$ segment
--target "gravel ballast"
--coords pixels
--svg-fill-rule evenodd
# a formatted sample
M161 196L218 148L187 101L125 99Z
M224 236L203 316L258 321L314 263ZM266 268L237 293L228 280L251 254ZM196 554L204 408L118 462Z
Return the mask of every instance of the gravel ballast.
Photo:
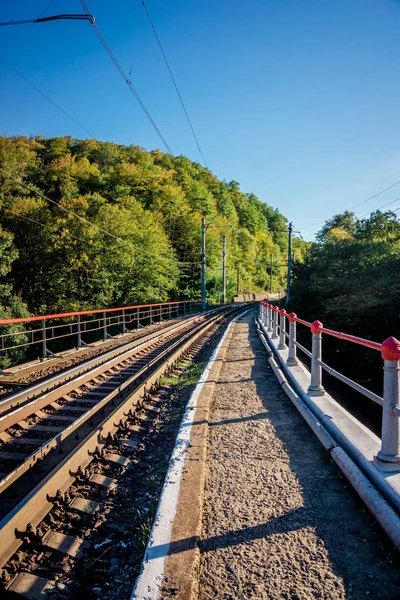
M253 313L236 322L212 403L209 427L209 441L202 535L200 542L201 559L198 600L284 599L303 600L315 598L328 599L363 598L400 599L399 557L396 551L281 389L268 363L266 354L255 329Z

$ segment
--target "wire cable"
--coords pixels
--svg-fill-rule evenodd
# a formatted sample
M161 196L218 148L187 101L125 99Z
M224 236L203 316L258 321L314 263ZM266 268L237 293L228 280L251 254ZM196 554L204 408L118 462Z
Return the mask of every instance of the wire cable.
M70 115L54 101L42 91L33 83L29 80L19 71L9 63L5 59L0 56L0 60L13 71L22 79L27 83L35 90L40 94L49 102L61 112L76 125L87 134L90 136L88 137L95 139L93 135L83 126L75 119Z
M376 211L380 210L400 200L400 197L399 197L394 200L383 205L364 214L357 218L360 219L371 214Z
M377 197L396 186L400 184L400 180L391 185L364 200L346 210L352 210L373 199ZM303 227L303 229L307 229L324 223L327 221L321 221L305 227Z
M0 209L11 214L15 216L36 224L54 231L53 227L42 222L36 220L30 217L17 213L13 212L12 210L8 209L3 206L0 206ZM86 243L90 243L89 240L85 240L84 238L80 238L76 236L75 236L68 231L69 236L78 241L82 241ZM61 229L55 229L60 233L61 233Z
M50 7L54 4L55 0L51 0L47 5L45 9L43 10L37 18L38 19L40 19L47 11Z
M135 89L129 80L127 75L104 38L97 26L93 21L92 23L92 27L103 46L109 55L115 66L139 104L145 114L170 154L172 154L172 151L154 120ZM85 0L81 0L81 4L87 15L91 15Z
M144 8L158 44L173 83L184 112L192 133L199 152L202 159L206 168L208 168L202 151L191 121L179 90L162 45L147 7L144 0L142 0L142 4Z

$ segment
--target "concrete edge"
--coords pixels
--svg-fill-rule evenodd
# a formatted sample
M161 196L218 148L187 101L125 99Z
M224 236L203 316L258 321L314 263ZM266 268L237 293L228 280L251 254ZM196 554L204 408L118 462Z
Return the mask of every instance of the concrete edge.
M210 403L224 358L230 333L233 323L246 314L250 308L235 317L230 321L202 374L187 404L171 457L140 572L131 595L131 600L159 600L163 587L172 585L164 576L167 556L171 554L168 563L168 572L174 573L174 598L188 600L194 591L199 560L197 542L200 531L204 483L205 479L205 458L207 446L208 424L208 412ZM184 473L186 478L191 480L190 503L188 504L182 486Z
M294 367L286 365L287 350L278 350L277 346L269 335L263 323L257 317L256 322L268 344L268 350L276 359L291 387L334 439L346 452L358 467L370 480L399 515L400 513L400 472L388 473L380 470L373 461L373 457L380 448L380 439L338 403L327 392L323 396L315 397L308 394L307 389L310 382L310 372L300 363Z
M296 393L289 384L280 365L276 362L274 357L270 357L269 362L282 388L300 414L342 472L370 511L375 517L398 550L400 550L400 518L371 482L340 445L336 443L334 439L304 402ZM264 344L265 338L258 327L259 334ZM271 351L266 347L269 354Z

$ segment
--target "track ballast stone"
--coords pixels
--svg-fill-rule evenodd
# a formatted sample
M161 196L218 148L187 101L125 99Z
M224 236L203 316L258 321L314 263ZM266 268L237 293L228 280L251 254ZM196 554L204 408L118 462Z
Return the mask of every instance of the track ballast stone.
M199 600L272 600L276 599L305 600L317 598L338 600L368 598L393 600L400 597L399 557L393 546L363 505L279 386L267 360L266 354L255 329L254 312L236 323L212 403L210 421L208 458L202 534L200 543L201 563L199 586Z

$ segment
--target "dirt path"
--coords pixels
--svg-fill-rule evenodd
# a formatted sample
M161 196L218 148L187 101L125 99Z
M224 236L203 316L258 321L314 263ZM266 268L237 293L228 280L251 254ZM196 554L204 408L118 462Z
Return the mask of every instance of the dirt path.
M266 355L255 329L253 315L245 317L236 324L212 404L207 475L203 522L199 600L294 599L400 599L400 583L399 558L392 546L338 470L330 461L322 447L280 388L267 362Z

